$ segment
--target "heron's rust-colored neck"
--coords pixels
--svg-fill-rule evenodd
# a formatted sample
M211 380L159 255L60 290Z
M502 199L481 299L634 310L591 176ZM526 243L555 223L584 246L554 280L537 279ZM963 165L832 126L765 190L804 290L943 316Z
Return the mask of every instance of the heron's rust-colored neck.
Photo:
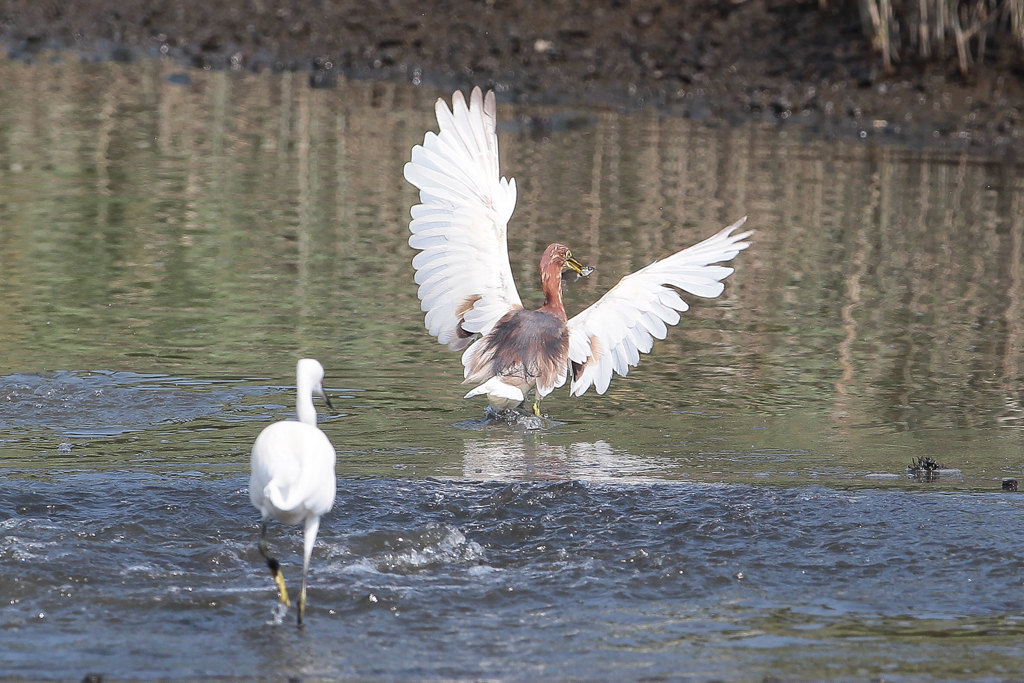
M561 286L562 280L562 271L565 266L568 248L563 245L555 243L548 246L543 255L540 263L541 283L545 298L545 304L537 310L555 315L563 321L568 320L563 305Z

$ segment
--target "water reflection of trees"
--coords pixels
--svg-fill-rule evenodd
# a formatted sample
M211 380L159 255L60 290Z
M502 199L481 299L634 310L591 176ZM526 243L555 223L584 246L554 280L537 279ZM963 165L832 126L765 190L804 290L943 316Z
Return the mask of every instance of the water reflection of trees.
M95 65L67 62L0 65L0 211L1 315L11 323L4 337L30 355L33 343L88 359L124 355L199 367L210 362L282 366L278 350L341 346L348 357L372 364L457 363L420 332L420 316L411 277L406 222L415 191L401 180L409 150L433 124L434 91L392 84L342 81L335 90L310 90L301 74L188 72L186 84L169 62ZM642 365L647 400L779 410L826 407L838 423L919 426L1018 424L1021 416L1022 216L1018 166L969 157L821 140L802 128L717 128L652 113L518 111L502 106L503 169L519 181L520 201L511 231L513 268L525 300L538 301L536 262L548 241L563 240L599 271L567 292L567 307L577 311L625 274L746 214L758 232L755 247L742 255L723 299L699 304Z

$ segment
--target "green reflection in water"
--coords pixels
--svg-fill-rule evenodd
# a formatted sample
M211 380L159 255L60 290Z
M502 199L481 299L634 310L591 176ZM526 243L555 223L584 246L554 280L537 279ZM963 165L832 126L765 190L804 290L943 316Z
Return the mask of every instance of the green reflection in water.
M549 241L565 241L597 273L565 291L568 311L577 312L631 270L701 239L745 213L758 233L718 301L695 301L681 324L626 378L616 378L608 395L570 399L564 390L546 400L543 408L565 423L540 434L465 428L482 413L482 402L463 402L459 359L435 343L423 329L410 263L407 223L416 192L401 177L410 149L433 124L432 103L439 93L406 85L342 81L335 90L309 90L302 75L192 72L186 86L166 79L176 68L166 62L91 65L68 61L51 64L0 63L0 343L4 373L117 370L269 385L288 384L297 356L318 356L341 395L339 414L326 422L347 474L520 478L687 478L787 482L825 481L872 486L907 483L865 474L900 475L912 457L931 456L965 475L926 485L996 488L1000 477L1020 475L1024 218L1019 167L966 157L800 139L798 131L750 127L713 129L648 113L530 111L501 106L503 170L519 182L520 200L511 227L512 268L527 304L540 302L536 264ZM292 398L285 392L245 398L216 415L122 437L74 441L74 455L55 454L60 428L15 429L3 445L6 466L38 465L41 450L52 465L98 467L185 462L200 469L243 468L249 444L264 421L289 414ZM89 411L86 400L68 410Z

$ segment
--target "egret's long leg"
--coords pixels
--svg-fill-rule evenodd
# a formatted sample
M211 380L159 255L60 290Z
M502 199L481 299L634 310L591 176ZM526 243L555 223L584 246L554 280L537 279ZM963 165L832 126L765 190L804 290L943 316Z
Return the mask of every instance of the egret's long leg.
M307 576L312 552L320 523L319 517L312 517L307 518L304 532L304 556L302 582L298 608L298 626L302 626L302 621L305 609L307 588Z
M261 521L261 529L259 545L260 554L266 559L268 566L278 588L280 601L290 608L290 602L282 571L280 569L280 564L278 560L270 556L266 540L267 524L267 520Z

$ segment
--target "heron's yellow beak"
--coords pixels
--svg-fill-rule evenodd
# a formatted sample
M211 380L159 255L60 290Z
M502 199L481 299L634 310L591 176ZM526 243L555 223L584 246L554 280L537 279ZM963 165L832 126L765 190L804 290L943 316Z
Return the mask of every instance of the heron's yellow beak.
M572 270L580 276L587 276L595 270L592 267L584 266L578 262L575 258L568 256L566 260L566 267Z

